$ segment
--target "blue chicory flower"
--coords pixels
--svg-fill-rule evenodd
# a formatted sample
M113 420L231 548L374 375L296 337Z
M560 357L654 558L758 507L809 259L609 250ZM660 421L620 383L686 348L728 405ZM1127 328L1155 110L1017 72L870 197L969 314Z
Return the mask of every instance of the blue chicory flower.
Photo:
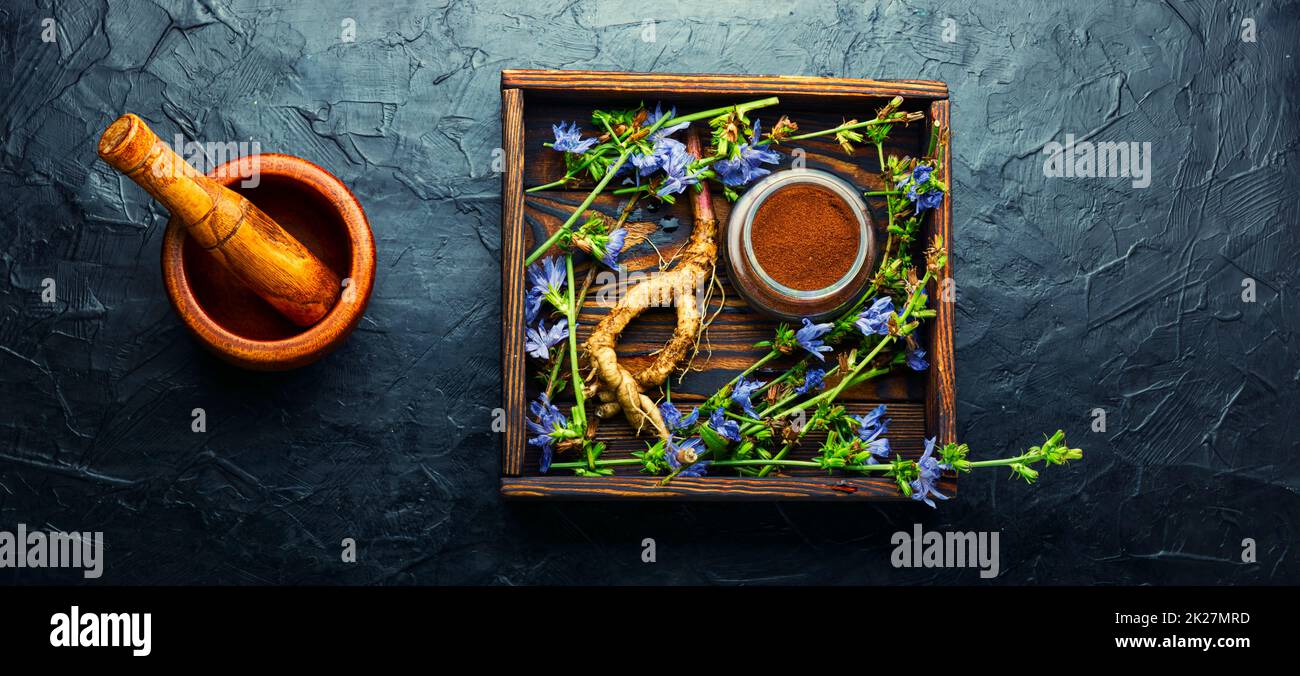
M668 195L683 193L690 186L698 184L698 179L696 175L686 175L684 169L675 173L668 173L665 178L656 194L660 197L664 197Z
M754 121L750 142L739 146L735 157L718 161L713 164L713 168L720 181L725 185L736 187L745 185L770 173L769 169L763 168L760 164L779 164L781 157L779 153L759 146L760 128L759 120Z
M655 140L650 154L639 152L634 153L629 160L630 164L637 169L637 175L641 177L648 176L670 164L684 165L689 162L690 157L684 144L672 138L662 137Z
M552 460L556 433L568 429L568 421L558 408L551 404L547 395L543 391L538 400L530 403L530 411L532 418L526 420L527 428L536 435L529 439L529 444L539 446L541 451L540 471L545 473L549 470Z
M864 335L869 336L874 334L883 335L888 335L888 318L894 311L892 299L886 296L878 299L860 314L855 324Z
M930 209L938 208L942 204L944 192L936 189L921 195L916 201L916 208L918 212Z
M866 461L868 465L878 464L879 460L876 458L884 459L889 457L891 451L890 440L882 436L887 432L887 425L881 425L869 430L870 434L863 438L864 449L869 453ZM859 428L859 434L868 428Z
M660 411L666 425L670 431L680 431L691 427L697 422L699 415L699 411L698 407L694 408L689 416L683 417L679 410L671 404L667 402L660 403Z
M602 262L609 267L616 270L620 268L618 257L622 252L626 242L627 230L624 228L618 228L608 235L608 239L603 248L604 251L601 257Z
M568 337L568 328L567 319L562 319L549 329L546 328L545 321L539 321L537 326L528 328L526 332L525 350L527 355L546 360L550 355L550 348Z
M675 150L663 160L661 167L666 175L657 193L660 197L683 192L686 188L699 182L698 173L689 173L689 165L693 158L685 149L683 145L677 144L681 149ZM664 139L664 141L671 141L671 139Z
M798 344L819 360L824 361L823 352L830 352L833 348L824 344L820 337L829 332L833 327L832 323L813 324L809 318L802 318L803 327L796 332L795 337Z
M726 418L724 408L720 407L714 410L709 419L709 426L723 438L733 441L741 441L740 428L738 422L734 420Z
M667 444L667 449L665 453L665 458L673 471L680 470L677 474L684 477L703 477L711 461L698 461L699 453L697 449L701 442L700 438L694 437L677 444L670 439Z
M916 371L923 371L927 369L929 365L925 358L926 351L919 348L908 352L906 356L906 362L909 367Z
M865 427L875 427L879 425L881 419L886 412L886 404L881 404L866 414L852 417L860 423L860 428ZM887 426L888 421L884 422Z
M557 151L579 154L583 154L598 142L598 138L581 139L581 133L576 122L566 123L562 121L557 125L553 125L553 131L555 138L552 148Z
M559 261L559 256L550 256L528 267L527 273L531 288L540 292L542 297L549 301L556 309L562 309L567 305L567 300L561 292L566 283L566 269ZM526 306L526 320L530 323L537 316L537 312ZM525 297L527 302L532 303L535 293L530 290L529 295Z
M528 267L528 277L532 287L540 290L544 293L557 293L564 288L566 277L566 269L560 265L559 256L550 256Z
M734 387L730 397L732 402L738 404L747 415L753 418L758 418L759 414L754 408L750 398L753 393L764 386L764 383L754 380L750 380L742 378Z
M819 369L810 369L806 371L803 384L794 390L795 394L802 395L815 390L820 390L824 385L825 370Z
M883 436L888 432L889 419L882 418L887 408L883 404L878 406L866 415L852 417L859 422L857 434L868 454L867 464L878 464L877 458L888 458L892 449L889 440Z
M934 437L925 440L925 450L922 456L917 462L919 473L918 478L910 483L913 490L912 499L924 501L929 507L935 508L933 497L944 501L948 498L936 490L935 485L938 481L945 466L933 457L936 441Z
M656 131L651 137L655 141L687 128L691 123L688 121L674 124L670 123ZM661 103L657 102L656 107L654 112L648 114L645 122L645 127L654 126L664 114L661 108ZM667 114L671 117L676 117L676 108L672 107Z
M929 181L933 168L924 164L920 164L915 167L912 173L912 179L915 184L922 185Z
M539 314L545 293L543 290L536 287L531 287L526 291L525 298L525 324L532 324Z

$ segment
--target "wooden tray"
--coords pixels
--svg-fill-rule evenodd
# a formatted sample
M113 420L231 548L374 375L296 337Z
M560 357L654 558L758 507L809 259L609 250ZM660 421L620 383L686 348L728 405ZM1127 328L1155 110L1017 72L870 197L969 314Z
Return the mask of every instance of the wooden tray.
M684 75L542 70L502 70L502 117L504 154L502 248L502 362L505 418L501 490L509 498L745 500L901 500L892 478L788 469L777 476L760 478L728 476L722 471L704 478L675 478L666 488L634 466L618 467L615 477L580 478L567 471L538 472L539 450L526 442L525 414L540 387L524 352L523 305L525 278L522 262L535 245L560 226L591 188L525 194L525 189L563 176L563 157L541 144L553 138L551 126L565 119L590 130L591 108L625 108L638 103L676 105L680 114L776 95L781 104L751 113L768 127L782 113L807 131L832 127L848 119L867 119L894 95L904 96L904 110L926 112L926 120L893 128L885 152L917 157L925 152L932 119L948 125L950 110L946 84L932 81L881 81L788 76ZM854 414L886 402L893 450L905 457L919 457L926 437L937 436L941 445L955 440L953 303L932 302L939 315L921 328L931 366L925 373L897 372L846 391L841 399ZM721 260L717 272L726 297L713 293L706 317L718 311L689 373L672 377L673 402L689 410L766 352L752 344L771 337L776 323L751 312L727 282ZM805 149L807 166L832 172L865 190L882 189L877 153L861 148L850 158L827 136L777 147L787 157L795 148ZM625 332L618 346L621 361L634 370L666 342L675 323L671 309L644 312ZM649 238L667 259L689 238L692 220L688 199L650 211L644 199L630 221L657 221L663 226ZM637 437L622 416L600 422L596 437L608 444L603 458L619 458L646 447L647 437ZM938 232L949 251L947 275L952 275L951 195L927 218L920 246ZM578 317L580 345L610 306L590 293ZM654 268L659 261L654 248L642 243L621 258L629 272ZM605 194L592 207L615 218L626 199ZM812 457L821 441L810 436L787 457L800 460ZM754 374L764 382L785 370L792 361L778 359ZM723 228L731 206L717 191L713 202ZM948 148L937 175L951 187L951 152ZM887 222L882 202L869 199L877 224ZM945 494L955 493L955 479L945 478L940 487ZM931 299L940 299L938 280L929 290ZM580 281L588 262L574 271ZM556 461L573 459L559 454Z

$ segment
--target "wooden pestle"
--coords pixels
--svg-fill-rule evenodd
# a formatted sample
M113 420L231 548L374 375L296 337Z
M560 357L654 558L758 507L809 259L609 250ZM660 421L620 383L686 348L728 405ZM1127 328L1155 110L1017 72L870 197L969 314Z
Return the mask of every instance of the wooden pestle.
M138 116L129 113L117 119L102 133L97 152L106 162L141 186L163 204L204 250L218 259L230 272L295 324L305 327L316 323L333 308L341 293L340 278L288 232L246 198L197 171L156 136Z

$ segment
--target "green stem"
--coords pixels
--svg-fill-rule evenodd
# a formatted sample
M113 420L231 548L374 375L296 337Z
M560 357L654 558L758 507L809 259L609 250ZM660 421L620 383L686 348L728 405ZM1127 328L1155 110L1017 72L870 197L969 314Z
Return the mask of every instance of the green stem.
M873 119L864 122L845 124L832 128L786 137L785 142L801 140L834 134L846 130L852 130L882 124L897 123L902 119ZM612 194L620 195L651 191L649 186L643 185L617 189ZM724 158L719 155L700 160L698 166L705 166ZM768 145L774 141L769 137L761 140L754 144L755 146Z
M780 460L774 458L766 460L761 459L751 460L718 460L711 463L712 467L736 467L774 465L801 467L820 468L821 466L818 462L812 461L788 460Z
M574 175L566 173L564 177L555 181L526 189L525 192L530 193L547 190L554 188L563 187L572 179ZM586 164L581 166L586 166Z
M601 179L580 205L569 217L562 226L541 245L527 257L524 263L525 267L532 264L562 236L591 205L608 184L634 151L635 146L626 146L615 162L608 167ZM770 97L737 105L712 109L674 118L666 114L661 117L645 131L646 135L652 134L670 120L676 123L689 122L715 117L736 109L742 113L779 103L779 97Z
M640 465L643 461L633 458L626 459L618 459L598 460L594 461L594 467L621 466ZM554 463L549 467L552 469L578 469L582 468L589 469L593 468L591 464L587 462L577 461L571 462L560 462Z
M770 409L761 413L765 417L785 417L791 414L807 408L812 405L827 400L828 390L823 392L809 399L792 406L791 408L770 413ZM888 373L890 368L876 368L853 377L850 386L854 386ZM761 431L762 426L751 426L742 429L742 434L751 434ZM771 408L781 406L780 402ZM847 377L841 384L849 381Z
M992 460L974 461L969 463L969 467L976 468L1006 466L1017 463L1034 463L1044 458L1041 454L1030 453L1026 453L1019 456Z
M845 124L832 128L788 137L786 141L793 141L833 134L847 130L853 130L883 124L889 124L900 123L904 121L906 117L892 117L884 119L875 119L849 124ZM763 142L767 142L766 138Z
M558 355L552 368L547 384L546 393L548 398L552 396L555 384L558 380L559 374L566 357L566 351L562 350ZM580 312L580 309L583 305L596 271L595 267L591 266L588 271L581 290L578 294L575 304L575 313Z
M650 192L650 187L646 185L615 189L611 194L618 195L636 194L642 192Z
M897 337L892 334L884 337L866 357L859 361L847 377L842 380L834 389L823 393L823 395L829 394L829 399L832 400L842 392L861 369L866 365L886 346L895 341ZM915 305L918 295L926 286L934 273L928 269L914 292L909 297L903 312L899 317L899 326L905 324L907 319Z
M558 379L559 372L565 360L565 352L561 351L555 358L547 383L547 387L545 391L548 399L554 394L554 386Z
M711 467L752 467L779 466L813 468L821 468L821 464L815 461L797 460L785 460L777 457L770 459L716 460L711 462ZM1008 458L970 462L970 468L981 468L1007 466L1017 463L1035 463L1042 460L1042 456L1031 453L1027 453L1022 455ZM630 466L643 464L643 460L632 458L619 459L595 460L594 467ZM873 465L859 464L850 464L838 469L853 471L887 471L892 468L888 462ZM591 468L587 462L573 461L571 462L558 462L551 465L551 469L568 469ZM761 473L757 476L766 476Z
M568 285L566 314L568 321L568 328L569 358L575 398L575 406L573 411L574 419L581 421L580 428L585 431L586 426L585 409L585 396L583 392L583 385L578 364L577 344L576 297L572 259L572 254L566 256L566 268Z
M526 193L530 193L537 192L559 187L563 187L579 175L597 159L604 153L588 152L586 155L586 159L580 164L571 170L567 171L564 177L555 181L545 184L533 187L525 190ZM611 133L611 137L622 147L624 139L620 139L618 135ZM635 131L629 128L625 137L630 135ZM552 144L543 144L549 146Z
M779 464L784 466L785 462L783 459L792 447L788 442L775 455L758 473L758 477L765 477ZM810 463L815 466L820 466L815 463Z
M877 291L877 285L873 282L867 289L848 310L835 319L836 324L858 313L867 300L875 295ZM755 392L755 394L762 394L802 365L806 364L811 360L811 355L804 355L801 359L780 375L771 379ZM800 396L792 393L762 411L762 415L766 415L771 411L779 410L779 407ZM826 377L832 375L838 370L838 366L834 366L824 372ZM753 370L756 366L752 366L746 373ZM779 354L774 351L772 356Z
M619 147L625 147L625 140L620 138L609 125L608 119L602 119L602 123L605 127L606 131ZM629 130L629 135L630 137L631 130Z
M759 359L754 362L720 389L726 389L732 387L737 383L751 374L755 371L781 355L779 351L774 348ZM759 392L765 391L778 378L774 378L762 387Z

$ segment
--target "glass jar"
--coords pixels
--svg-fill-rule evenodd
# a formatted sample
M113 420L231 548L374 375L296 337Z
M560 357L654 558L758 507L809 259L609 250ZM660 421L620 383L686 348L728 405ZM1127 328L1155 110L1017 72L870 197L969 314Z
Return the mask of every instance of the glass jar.
M797 321L804 317L817 321L835 316L849 308L865 290L873 270L876 248L871 217L859 191L853 185L834 175L823 171L803 168L778 171L757 182L736 202L730 214L724 238L724 259L733 285L753 309L771 317L788 321ZM824 189L840 197L858 222L858 246L849 269L838 279L822 288L810 290L796 289L777 282L761 265L754 249L753 224L760 207L776 193L797 185L809 185ZM810 238L808 246L815 247L819 244Z

